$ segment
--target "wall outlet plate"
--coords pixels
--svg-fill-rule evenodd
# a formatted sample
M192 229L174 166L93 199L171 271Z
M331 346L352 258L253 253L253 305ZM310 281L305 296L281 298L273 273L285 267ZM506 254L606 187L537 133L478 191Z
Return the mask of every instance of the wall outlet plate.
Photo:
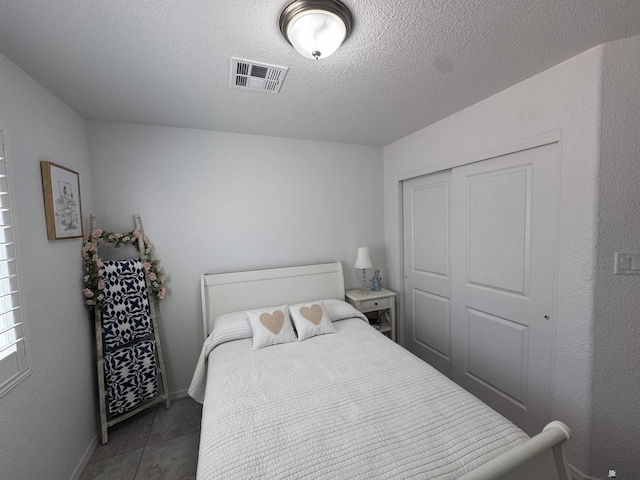
M614 273L617 275L640 275L640 253L627 253L615 252L615 266Z

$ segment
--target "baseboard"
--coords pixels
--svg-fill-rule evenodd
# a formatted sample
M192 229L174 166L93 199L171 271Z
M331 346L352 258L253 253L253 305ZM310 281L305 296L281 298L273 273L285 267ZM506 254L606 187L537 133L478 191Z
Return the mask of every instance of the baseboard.
M89 462L98 444L98 433L92 439L85 451L78 464L71 475L70 480L78 480Z
M178 400L189 397L188 393L188 389L182 389L184 390L175 391L170 393L169 395L171 400Z
M569 464L568 466L570 475L571 475L571 479L569 480L601 480L600 478L588 476L579 471L578 469Z

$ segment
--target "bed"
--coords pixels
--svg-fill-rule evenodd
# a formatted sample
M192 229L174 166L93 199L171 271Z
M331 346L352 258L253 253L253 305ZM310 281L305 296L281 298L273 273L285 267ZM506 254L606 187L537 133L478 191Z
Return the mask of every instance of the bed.
M203 405L197 479L374 479L542 479L567 479L561 449L571 432L562 422L552 422L540 433L531 439L512 423L368 324L365 317L344 301L344 280L340 262L326 264L202 276L203 327L206 339L188 393ZM255 339L246 312L270 306L285 306L319 301L336 332L253 350Z

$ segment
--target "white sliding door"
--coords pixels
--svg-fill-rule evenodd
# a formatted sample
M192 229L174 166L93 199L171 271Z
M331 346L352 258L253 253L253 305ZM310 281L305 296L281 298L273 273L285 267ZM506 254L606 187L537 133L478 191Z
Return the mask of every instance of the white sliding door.
M453 311L453 379L532 435L548 423L553 361L553 343L556 279L557 213L559 151L556 143L510 154L458 168L453 171L453 219L452 266L454 306Z
M559 144L553 143L466 165L448 171L407 180L403 184L405 303L405 343L408 349L453 379L529 433L537 433L549 420L553 359L554 315L555 311Z
M450 233L451 170L405 181L403 185L404 228L405 318L405 347L450 377L451 373L450 305L451 289L450 262Z

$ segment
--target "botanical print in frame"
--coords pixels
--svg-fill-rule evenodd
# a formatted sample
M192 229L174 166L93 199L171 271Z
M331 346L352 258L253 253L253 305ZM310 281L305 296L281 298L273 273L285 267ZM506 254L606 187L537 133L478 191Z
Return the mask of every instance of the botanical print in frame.
M47 233L48 239L53 240L82 237L83 233L82 214L79 177L78 173L66 168L43 160L41 164Z

